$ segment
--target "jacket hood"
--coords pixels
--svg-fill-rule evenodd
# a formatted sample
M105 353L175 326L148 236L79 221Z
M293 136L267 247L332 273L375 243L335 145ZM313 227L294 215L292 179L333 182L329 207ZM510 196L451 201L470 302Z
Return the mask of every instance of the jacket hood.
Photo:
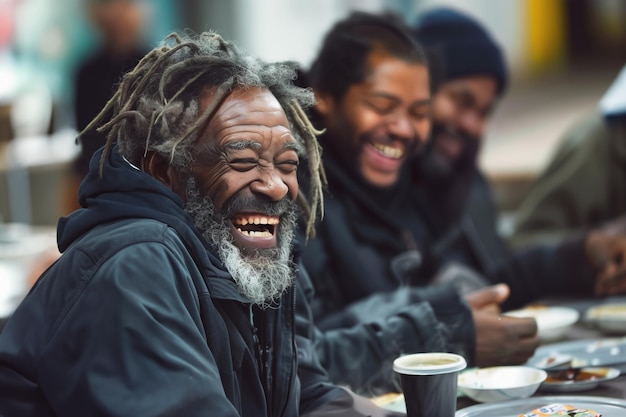
M114 147L106 159L102 177L99 174L99 163L103 149L98 150L91 159L89 172L81 184L79 190L79 201L82 207L68 216L60 219L57 231L57 238L60 251L66 250L77 238L98 225L115 221L134 218L147 218L160 221L175 229L180 236L191 246L204 246L194 250L198 252L208 252L209 246L194 225L192 218L184 211L182 199L153 177L133 166L119 154L117 147ZM215 256L211 263L221 264Z

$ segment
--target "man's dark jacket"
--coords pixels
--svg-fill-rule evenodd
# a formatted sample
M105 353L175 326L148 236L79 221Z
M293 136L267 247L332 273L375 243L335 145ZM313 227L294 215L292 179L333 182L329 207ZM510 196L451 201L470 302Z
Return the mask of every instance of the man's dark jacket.
M102 180L97 173L98 152L92 161L90 173L81 186L80 201L84 208L61 220L58 229L59 248L64 254L41 278L10 319L0 337L0 413L3 417L50 416L296 416L337 399L351 401L345 390L329 384L314 355L302 355L307 378L301 382L297 375L294 305L296 292L292 288L281 298L279 307L260 311L239 293L235 283L195 228L177 196L152 177L134 168L114 151L108 159Z
M519 307L538 299L556 296L591 294L594 271L586 259L584 251L584 234L578 234L556 242L548 242L531 246L517 251L510 250L497 228L498 212L488 183L476 167L463 174L467 183L466 197L452 198L433 198L432 192L439 194L460 188L440 183L426 192L423 202L437 236L430 255L441 265L451 262L459 262L477 272L482 276L486 283L507 283L511 289L511 295L501 307L506 310ZM444 211L434 203L437 201L458 201L461 208L459 216L453 219L436 215Z
M315 350L321 364L327 371L329 379L334 383L350 387L354 391L369 396L402 391L399 378L392 370L393 360L404 354L420 352L457 350L471 356L472 347L463 345L462 339L472 329L470 311L460 300L457 293L448 289L421 290L408 287L393 292L374 295L359 303L352 303L346 311L346 321L352 323L345 326L324 330L306 323L313 315L311 304L314 299L314 289L304 273L299 278L296 321L299 334L307 335L303 344L298 340L299 354L305 345ZM299 370L301 376L304 371L302 365ZM301 298L309 301L300 303Z
M393 387L391 372L383 372L391 367L391 361L400 354L436 350L453 351L464 354L471 363L474 353L474 330L471 312L456 290L449 286L418 288L429 282L420 272L429 268L420 259L429 235L418 213L417 194L411 193L415 187L408 181L403 181L387 194L368 189L338 163L330 146L325 146L323 158L329 186L324 199L325 210L324 219L317 225L315 238L308 240L302 251L302 260L313 284L311 303L317 326L322 332L316 339L319 355L333 382L349 384L354 390L374 392ZM351 345L368 347L369 353L362 349L357 353Z

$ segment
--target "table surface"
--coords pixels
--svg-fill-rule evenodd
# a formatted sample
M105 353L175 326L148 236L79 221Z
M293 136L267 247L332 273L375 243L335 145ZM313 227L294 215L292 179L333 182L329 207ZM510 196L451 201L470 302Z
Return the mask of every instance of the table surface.
M614 337L620 337L624 335L608 334L586 323L584 319L585 313L588 309L602 304L619 303L626 303L626 297L624 296L595 299L565 298L546 299L538 303L553 306L570 307L576 309L580 314L580 319L561 340L555 341L543 346L571 341L600 339ZM587 391L573 393L571 392L562 392L564 393L539 391L533 396L567 396L578 395L626 399L626 373L623 372L618 378L601 383L598 387ZM457 409L461 409L478 403L466 397L459 397L457 401ZM626 356L623 361L626 363Z
M577 324L572 327L563 339L549 343L543 346L571 341L589 340L593 340L617 337L621 337L625 335L608 334L585 323L584 317L587 310L591 307L603 304L620 303L626 303L626 296L595 299L565 298L543 300L537 304L556 306L570 307L579 311L581 318ZM618 378L608 381L602 383L597 387L591 390L580 392L549 392L539 391L533 396L568 397L575 395L626 399L626 373L624 372ZM374 401L380 405L395 403L391 408L396 409L400 408L397 401L402 401L401 396L397 399L400 394L390 394L385 396L377 397ZM457 410L463 409L467 407L480 404L465 396L459 396L457 399ZM626 356L624 361L626 364Z
M563 298L542 300L539 304L543 304L553 306L571 307L579 311L581 318L576 325L573 326L563 339L550 343L553 344L571 341L600 339L614 337L620 337L624 335L608 334L585 323L584 318L585 312L590 308L601 304L620 303L626 303L626 296L595 299ZM601 383L598 387L591 390L577 393L567 392L560 393L556 392L547 392L539 391L533 396L568 396L577 395L606 397L626 399L626 374L622 373L618 378ZM457 409L461 409L478 403L466 397L459 397L457 401Z

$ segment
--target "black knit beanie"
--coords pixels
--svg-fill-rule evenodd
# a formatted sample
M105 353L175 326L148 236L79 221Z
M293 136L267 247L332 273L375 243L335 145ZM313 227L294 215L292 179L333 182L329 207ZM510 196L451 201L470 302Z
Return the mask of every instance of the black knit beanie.
M452 79L474 75L485 74L496 77L498 85L498 94L502 94L506 87L507 81L507 68L502 50L483 26L473 18L458 11L448 8L433 8L418 16L412 33L425 50L431 63L431 70L435 85Z

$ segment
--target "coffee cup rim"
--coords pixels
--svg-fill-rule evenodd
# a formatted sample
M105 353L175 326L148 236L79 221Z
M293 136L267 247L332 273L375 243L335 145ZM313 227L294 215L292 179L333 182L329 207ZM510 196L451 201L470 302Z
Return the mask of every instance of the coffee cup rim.
M398 373L408 375L430 375L443 374L461 371L467 367L467 363L464 357L457 354L442 352L430 352L428 353L422 353L410 354L401 356L394 360L393 365L393 370ZM426 358L437 359L450 359L454 362L444 364L421 366L418 368L406 366L406 363L410 361L428 359Z

